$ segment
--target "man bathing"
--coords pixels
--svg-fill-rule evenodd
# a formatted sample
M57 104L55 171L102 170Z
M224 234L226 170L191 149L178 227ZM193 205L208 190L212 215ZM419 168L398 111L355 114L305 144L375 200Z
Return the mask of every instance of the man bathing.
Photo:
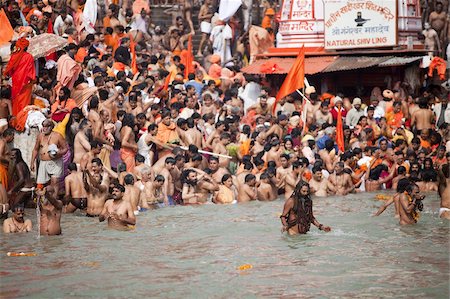
M105 220L108 220L108 226L115 229L120 230L125 230L129 228L129 226L134 226L136 223L136 218L132 207L130 202L124 200L123 197L125 191L125 187L119 184L115 184L112 191L112 200L108 200L105 204L103 209L99 217L99 221L102 222Z
M291 197L285 202L282 215L280 217L282 224L282 232L287 231L289 235L306 234L310 229L311 224L313 224L321 230L327 232L332 231L330 227L319 223L315 218L313 214L313 208L312 210L313 203L310 196L310 188L307 182L300 181L297 185Z

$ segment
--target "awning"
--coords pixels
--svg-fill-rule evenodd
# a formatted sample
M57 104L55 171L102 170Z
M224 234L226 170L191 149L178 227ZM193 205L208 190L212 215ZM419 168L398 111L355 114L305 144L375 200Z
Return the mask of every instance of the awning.
M273 57L266 59L261 59L254 62L250 65L242 69L242 72L249 74L287 74L297 58L285 58ZM311 75L313 74L320 73L337 59L337 56L321 56L319 57L309 57L305 58L305 74Z
M416 56L412 57L393 57L386 61L381 63L377 66L382 67L400 66L409 64L422 59L424 57L422 56Z
M332 64L322 71L323 72L347 71L352 70L366 68L376 66L391 59L393 56L377 57L357 56L359 57L340 57Z
M422 59L424 56L405 57L385 56L381 57L359 56L347 56L343 57L333 56L317 56L315 57L309 57L305 58L305 74L312 75L312 74L354 70L372 67L386 67L406 65ZM242 69L242 72L250 74L287 74L297 58L288 58L272 57L267 59L261 59Z

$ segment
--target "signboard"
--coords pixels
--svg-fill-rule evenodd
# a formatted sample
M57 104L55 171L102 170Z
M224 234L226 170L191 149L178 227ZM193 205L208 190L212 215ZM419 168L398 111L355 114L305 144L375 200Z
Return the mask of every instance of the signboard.
M346 1L338 0L326 0L325 5L324 23L325 25L325 49L343 49L366 48L393 46L397 44L397 0L380 0L374 1L350 0Z

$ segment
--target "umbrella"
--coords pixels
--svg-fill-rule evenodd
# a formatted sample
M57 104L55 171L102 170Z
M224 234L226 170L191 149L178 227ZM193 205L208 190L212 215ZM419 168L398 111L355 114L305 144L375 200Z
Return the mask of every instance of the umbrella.
M48 33L44 33L34 37L30 39L30 44L27 51L36 59L42 57L44 57L56 51L59 51L67 45L68 41L64 38L54 34Z

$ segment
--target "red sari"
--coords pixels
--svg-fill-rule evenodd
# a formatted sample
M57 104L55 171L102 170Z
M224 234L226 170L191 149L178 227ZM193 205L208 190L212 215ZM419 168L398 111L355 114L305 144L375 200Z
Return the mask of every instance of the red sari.
M12 80L12 88L11 92L12 106L12 112L14 116L15 116L28 105L31 103L31 99L33 86L36 75L35 70L34 59L32 55L24 51L20 51L22 52L13 53L8 63L4 72L6 76L11 76Z

